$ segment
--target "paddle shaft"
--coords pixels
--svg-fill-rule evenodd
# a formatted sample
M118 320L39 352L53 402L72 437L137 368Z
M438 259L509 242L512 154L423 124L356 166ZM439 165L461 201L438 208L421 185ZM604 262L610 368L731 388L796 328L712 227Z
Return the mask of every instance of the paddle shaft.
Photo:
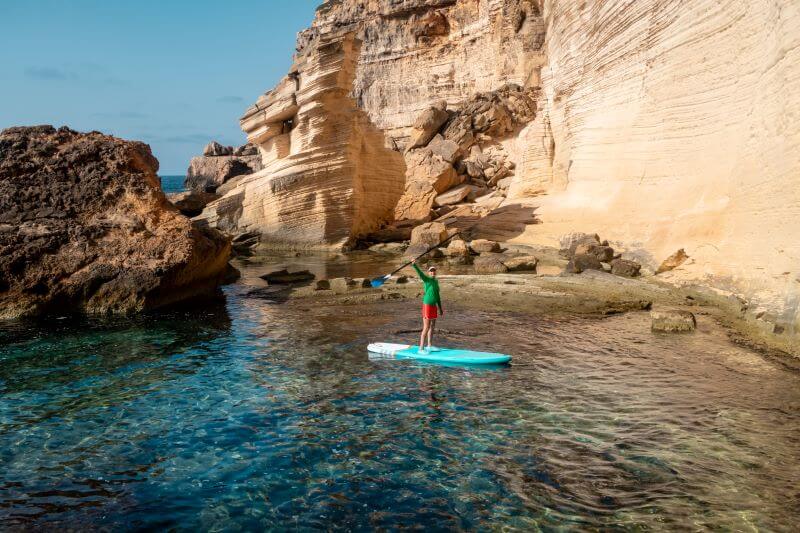
M431 247L421 254L416 257L410 261L404 264L389 274L388 274L387 278L392 276L404 268L412 264L413 262L422 257L434 249L439 247L450 240L457 235L460 235L461 232L456 232L439 243Z

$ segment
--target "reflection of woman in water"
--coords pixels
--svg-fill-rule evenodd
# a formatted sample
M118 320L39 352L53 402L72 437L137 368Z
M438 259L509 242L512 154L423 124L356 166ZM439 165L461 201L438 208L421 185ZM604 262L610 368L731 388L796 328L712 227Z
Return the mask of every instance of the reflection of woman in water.
M436 321L439 315L444 315L440 297L438 281L436 278L436 266L429 267L427 276L418 266L416 260L411 263L424 285L424 292L422 304L422 309L423 325L420 338L419 348L418 353L428 353L428 351L436 351L437 349L432 347L431 340ZM425 342L427 339L427 351L425 348Z

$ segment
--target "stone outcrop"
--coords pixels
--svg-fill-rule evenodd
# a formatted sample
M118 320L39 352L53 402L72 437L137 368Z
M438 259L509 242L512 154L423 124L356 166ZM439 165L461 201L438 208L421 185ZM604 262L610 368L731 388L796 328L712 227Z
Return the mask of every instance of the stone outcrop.
M203 155L191 158L184 185L190 191L214 193L224 184L236 177L251 174L262 168L261 158L253 145L246 144L237 148L223 146L213 140L205 147Z
M264 95L242 117L241 124L251 143L258 147L264 169L243 179L222 198L208 207L202 216L208 223L226 230L248 231L255 230L263 234L262 242L278 245L339 248L350 246L356 239L378 229L391 220L394 208L402 192L405 167L401 153L394 150L351 95L362 43L352 32L337 32L315 38L297 58L290 72L274 90Z
M156 173L159 165L146 144L122 140L96 132L84 134L65 128L38 126L10 128L0 132L0 318L38 315L51 312L126 313L156 308L214 289L226 276L230 246L228 240L215 230L198 228L166 200Z
M572 232L599 231L627 258L654 272L662 259L681 247L692 260L658 276L672 283L709 285L747 300L749 309L769 309L782 335L800 335L800 244L789 222L800 217L800 161L795 156L800 150L800 14L792 0L721 3L714 0L571 1L567 0L332 0L321 3L311 27L298 36L296 61L288 76L244 115L242 126L259 149L267 169L244 179L204 214L211 224L259 229L269 240L337 244L391 219L421 222L470 213L473 218L496 212L521 213L516 221L504 214L504 242L554 246ZM364 151L381 156L371 179L358 177ZM333 124L342 126L341 143L320 131ZM462 184L476 188L450 205L465 189L435 200ZM351 39L353 46L345 53L327 53L332 48ZM351 135L356 115L368 134ZM334 162L321 171L316 154ZM607 260L607 250L585 254ZM336 86L335 99L325 89Z

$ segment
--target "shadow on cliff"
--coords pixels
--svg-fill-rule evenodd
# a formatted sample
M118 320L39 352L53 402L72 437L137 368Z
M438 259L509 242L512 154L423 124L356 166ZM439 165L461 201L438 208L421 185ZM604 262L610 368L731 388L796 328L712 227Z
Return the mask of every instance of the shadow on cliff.
M524 233L528 225L538 224L542 222L535 214L537 207L514 204L495 209L482 218L477 214L456 217L442 220L450 227L456 227L470 239L487 239L502 242L507 241Z

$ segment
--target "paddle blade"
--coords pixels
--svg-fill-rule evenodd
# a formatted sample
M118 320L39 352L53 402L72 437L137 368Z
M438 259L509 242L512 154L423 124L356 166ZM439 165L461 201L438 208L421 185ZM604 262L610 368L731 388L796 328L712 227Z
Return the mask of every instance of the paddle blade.
M372 279L370 283L373 288L377 288L383 285L389 278L389 276L382 276L384 277L380 277Z

